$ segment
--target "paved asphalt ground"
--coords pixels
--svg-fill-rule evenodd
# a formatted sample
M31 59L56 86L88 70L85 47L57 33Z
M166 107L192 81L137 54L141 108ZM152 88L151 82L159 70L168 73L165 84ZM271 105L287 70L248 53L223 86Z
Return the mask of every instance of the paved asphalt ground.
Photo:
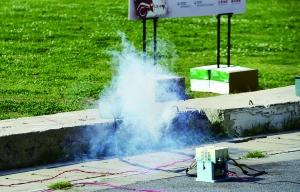
M6 186L1 186L0 190L6 192L24 191L39 192L54 191L46 189L48 185L60 181L70 181L74 186L68 191L77 192L118 191L126 191L126 188L135 188L140 189L135 191L161 192L162 191L174 192L191 191L191 192L204 191L299 191L300 187L300 135L299 131L292 131L262 136L257 136L257 138L242 142L235 143L226 141L208 144L211 146L221 146L229 148L229 154L231 158L236 159L248 151L255 150L267 151L268 157L256 159L240 159L236 161L240 164L245 164L254 169L268 172L266 174L253 178L244 175L239 168L229 163L228 171L236 172L239 177L232 175L227 182L210 183L195 181L196 177L187 177L184 171L179 173L169 172L175 170L188 168L191 164L195 151L194 147L166 152L158 152L123 158L122 160L116 158L104 160L97 160L67 165L51 165L43 167L38 167L34 169L23 169L14 171L0 172L0 184L6 184ZM123 174L102 176L99 172L118 172ZM153 168L161 166L160 170L154 170L148 171L149 168ZM82 170L87 172L77 171L62 173L68 170ZM139 170L143 172L130 172L130 170ZM196 173L196 169L192 169L190 173ZM245 168L250 173L256 173L246 168ZM97 172L97 175L89 174L92 172ZM7 184L17 184L19 185L7 186ZM44 180L37 182L31 182L34 180ZM121 189L113 189L116 186ZM180 160L189 160L184 162ZM180 162L175 165L174 162ZM82 183L77 186L76 183ZM25 182L27 184L19 184ZM56 175L57 177L51 178Z
M296 192L300 191L300 160L293 160L289 161L284 161L250 166L250 167L260 171L265 171L268 173L254 178L244 175L238 167L234 166L230 166L229 169L231 171L236 172L239 177L233 176L226 182L211 183L195 181L195 177L182 176L164 179L156 180L148 182L140 182L136 184L128 185L122 187L130 188L160 190L171 192L195 192L200 191L213 192L236 191L268 191L277 192L287 191ZM103 191L111 192L115 192L124 191L124 189L107 189ZM257 173L254 170L253 173Z

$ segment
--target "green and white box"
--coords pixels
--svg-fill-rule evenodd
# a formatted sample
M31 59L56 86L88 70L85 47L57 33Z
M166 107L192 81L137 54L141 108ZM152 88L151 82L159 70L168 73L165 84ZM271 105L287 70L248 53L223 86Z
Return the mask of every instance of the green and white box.
M247 68L245 67L236 66L232 67L222 68L213 69L211 70L210 87L210 91L216 93L222 94L226 94L242 92L256 91L258 88L258 70L256 69Z
M212 69L216 69L217 67L216 63L215 65L211 65L198 67L192 68L190 70L190 75L191 91L208 92L210 92L210 73ZM227 67L227 65L220 65L218 66L222 68Z

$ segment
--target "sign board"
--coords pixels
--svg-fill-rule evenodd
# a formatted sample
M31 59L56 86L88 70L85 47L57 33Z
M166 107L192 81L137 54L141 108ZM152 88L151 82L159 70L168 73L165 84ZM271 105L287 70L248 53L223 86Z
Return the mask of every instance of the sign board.
M240 14L245 13L246 7L246 0L129 0L129 20L134 20L152 18L172 18L181 17L202 16L215 15L227 13Z

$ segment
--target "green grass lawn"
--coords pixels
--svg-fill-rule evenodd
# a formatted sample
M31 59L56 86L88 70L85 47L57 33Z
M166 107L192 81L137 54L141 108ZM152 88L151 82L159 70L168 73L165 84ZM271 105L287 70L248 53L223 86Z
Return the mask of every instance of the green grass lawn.
M128 1L124 0L107 1L101 0L94 1L80 0L1 0L0 5L0 119L4 119L57 113L83 109L93 107L101 92L110 82L112 75L115 71L111 61L111 56L107 54L106 50L121 50L121 38L118 34L118 30L126 34L127 39L138 49L142 51L142 21L131 21L127 20L128 10ZM300 74L300 0L294 0L285 1L279 0L269 0L265 1L253 0L247 0L246 14L232 16L232 43L231 58L232 64L252 68L257 68L259 72L259 89L266 89L290 85L294 84L294 77ZM190 92L189 68L216 63L216 29L217 20L214 15L205 17L199 17L164 19L158 20L158 62L166 66L173 72L186 78L186 93L189 98L207 97L217 95L210 93ZM227 22L225 16L222 20L221 56L221 62L226 63ZM148 21L148 45L152 42L152 21ZM148 46L150 55L151 55L152 46ZM168 49L163 49L165 44Z

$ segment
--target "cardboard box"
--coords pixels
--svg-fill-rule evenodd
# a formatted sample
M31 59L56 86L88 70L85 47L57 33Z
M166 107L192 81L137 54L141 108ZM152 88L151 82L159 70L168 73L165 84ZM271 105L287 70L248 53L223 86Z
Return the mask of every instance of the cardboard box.
M210 74L212 69L217 69L217 65L215 64L216 65L211 65L198 67L192 68L190 70L190 77L191 91L206 92L210 92ZM219 65L220 69L221 68L227 67L227 65Z
M231 67L214 69L211 70L210 89L210 91L215 93L226 94L244 92L254 91L258 90L258 70L244 67L236 66Z

